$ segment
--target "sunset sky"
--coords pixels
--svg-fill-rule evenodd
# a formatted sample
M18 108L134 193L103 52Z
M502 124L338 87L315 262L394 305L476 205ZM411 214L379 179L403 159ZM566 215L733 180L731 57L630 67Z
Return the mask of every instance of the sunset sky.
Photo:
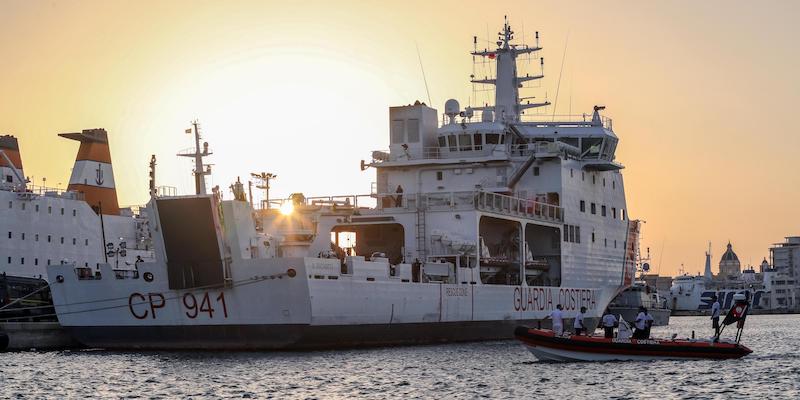
M456 98L464 105L483 101L471 98L472 36L493 40L507 13L519 39L540 31L546 76L535 96L554 100L566 44L557 114L591 112L592 105L605 104L621 142L616 159L623 163L630 215L646 220L641 248L650 247L655 271L665 274L700 271L709 240L713 243L714 270L729 239L744 264L759 264L771 244L800 233L800 135L796 110L800 101L800 53L798 49L800 1L750 2L711 1L503 2L503 8L490 2L372 1L351 2L189 1L0 1L0 133L18 136L26 174L38 185L45 176L49 186L66 185L78 145L55 134L99 127L108 130L121 205L135 205L147 202L147 166L151 153L158 157L158 184L176 186L181 194L193 191L192 163L173 154L193 144L184 131L195 118L214 152L213 183L225 188L238 177L261 171L276 173L272 195L368 194L375 170L359 171L359 162L374 150L388 147L388 107L428 100L417 54L419 48L434 108L442 110L445 99Z

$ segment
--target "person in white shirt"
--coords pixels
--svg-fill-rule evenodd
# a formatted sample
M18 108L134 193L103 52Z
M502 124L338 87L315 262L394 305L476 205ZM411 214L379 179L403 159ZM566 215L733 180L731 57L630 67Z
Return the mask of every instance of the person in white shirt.
M648 339L650 335L649 332L651 327L654 320L652 316L647 313L647 309L644 307L639 307L639 313L637 316L635 323L636 330L634 333L634 338L639 339Z
M563 315L562 310L563 308L561 304L557 304L556 309L554 310L547 316L543 319L548 319L548 318L552 319L552 329L557 336L561 336L563 333Z
M618 326L618 321L616 317L612 314L607 308L602 318L602 324L604 331L604 338L614 338L614 328Z
M712 327L715 332L714 337L718 338L720 334L720 327L719 322L721 307L720 303L719 303L716 294L711 297L714 301L711 308L711 313Z
M584 316L586 312L586 307L581 307L580 312L576 316L574 321L574 325L575 335L581 335L586 333L586 327L584 324Z

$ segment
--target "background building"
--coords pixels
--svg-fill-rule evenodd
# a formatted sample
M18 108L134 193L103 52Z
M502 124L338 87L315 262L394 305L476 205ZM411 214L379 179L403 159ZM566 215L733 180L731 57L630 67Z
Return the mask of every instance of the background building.
M718 279L727 280L738 280L741 274L741 265L738 257L732 249L730 241L727 245L727 249L724 254L723 254L719 264L719 272Z
M791 237L785 237L786 241L782 243L777 243L769 249L772 262L772 266L775 271L781 274L777 279L776 283L779 282L786 286L793 288L794 298L792 306L797 306L800 302L800 288L798 288L800 273L800 236L793 236ZM776 290L782 290L777 287Z

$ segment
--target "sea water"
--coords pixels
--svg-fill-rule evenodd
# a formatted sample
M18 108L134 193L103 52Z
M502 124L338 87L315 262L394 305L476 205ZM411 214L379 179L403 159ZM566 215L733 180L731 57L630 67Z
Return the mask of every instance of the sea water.
M116 352L93 350L0 353L0 398L136 398L147 399L202 398L349 399L417 398L425 399L499 398L550 399L663 399L800 398L800 316L796 315L749 316L742 341L755 352L741 360L718 360L576 363L540 363L517 341L504 341L348 350L302 352ZM688 338L693 330L699 338L712 335L709 317L673 317L669 326L653 328L653 336L669 337L673 332Z

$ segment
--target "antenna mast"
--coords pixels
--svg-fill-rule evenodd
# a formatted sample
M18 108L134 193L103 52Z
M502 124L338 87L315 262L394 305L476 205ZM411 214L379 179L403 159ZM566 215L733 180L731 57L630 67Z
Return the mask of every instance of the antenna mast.
M185 133L192 133L192 129L194 131L195 147L194 151L184 151L177 154L178 156L194 158L195 164L195 168L193 172L195 178L196 194L201 195L206 195L207 191L205 183L205 175L211 175L211 170L210 165L203 165L203 157L213 154L209 150L207 142L204 141L202 151L200 145L200 141L201 137L199 131L199 122L196 120L192 122L192 128L187 129Z
M270 208L269 197L270 181L279 177L275 174L266 172L259 173L251 173L251 176L258 181L256 188L264 190L265 194L265 199L262 200L262 208Z

